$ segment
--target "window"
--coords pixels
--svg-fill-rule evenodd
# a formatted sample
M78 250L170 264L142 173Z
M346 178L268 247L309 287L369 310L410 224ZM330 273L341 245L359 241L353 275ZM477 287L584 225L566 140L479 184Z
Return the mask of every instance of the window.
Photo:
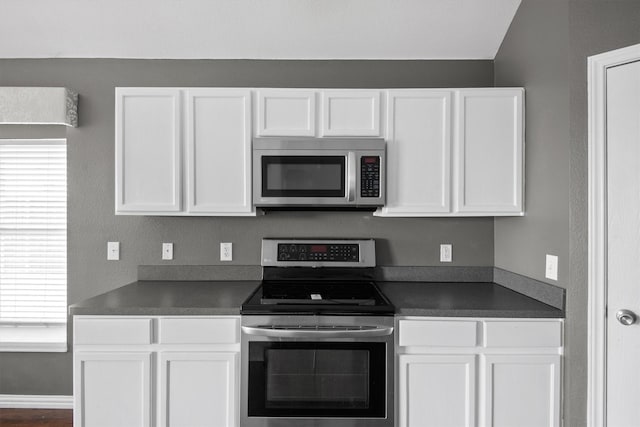
M67 177L66 140L0 140L0 351L66 351L67 289Z

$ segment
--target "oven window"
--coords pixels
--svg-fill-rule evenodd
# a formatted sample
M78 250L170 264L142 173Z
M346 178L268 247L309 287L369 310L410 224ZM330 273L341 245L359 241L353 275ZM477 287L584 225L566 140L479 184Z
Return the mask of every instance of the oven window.
M249 398L248 407L250 416L307 417L311 416L324 417L384 417L386 413L386 347L385 343L267 342L249 342Z
M345 197L345 156L262 156L262 197Z

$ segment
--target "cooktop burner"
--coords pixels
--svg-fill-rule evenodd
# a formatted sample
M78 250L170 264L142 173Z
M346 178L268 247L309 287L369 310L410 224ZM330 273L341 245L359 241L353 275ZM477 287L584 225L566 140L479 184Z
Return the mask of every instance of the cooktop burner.
M394 313L395 309L385 296L381 293L372 277L375 264L375 242L371 240L329 240L317 239L291 240L264 239L262 247L263 253L263 283L242 305L241 314L264 314L275 313L298 314L349 314L390 315ZM316 253L322 255L310 255Z

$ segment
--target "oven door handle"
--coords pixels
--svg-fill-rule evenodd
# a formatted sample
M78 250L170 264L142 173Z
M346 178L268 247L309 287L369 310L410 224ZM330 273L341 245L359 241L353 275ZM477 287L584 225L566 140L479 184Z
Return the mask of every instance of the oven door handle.
M387 336L393 333L393 327L361 327L357 328L351 327L340 327L340 326L317 329L302 328L293 326L287 327L255 326L257 327L242 326L242 332L248 335L279 338L310 338L314 339L331 338L353 338L376 337Z

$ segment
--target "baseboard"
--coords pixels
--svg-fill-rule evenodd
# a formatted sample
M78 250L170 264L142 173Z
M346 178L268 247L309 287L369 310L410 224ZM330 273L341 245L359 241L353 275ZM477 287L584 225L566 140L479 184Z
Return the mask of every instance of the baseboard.
M0 395L0 408L51 409L73 409L73 396L43 395Z

